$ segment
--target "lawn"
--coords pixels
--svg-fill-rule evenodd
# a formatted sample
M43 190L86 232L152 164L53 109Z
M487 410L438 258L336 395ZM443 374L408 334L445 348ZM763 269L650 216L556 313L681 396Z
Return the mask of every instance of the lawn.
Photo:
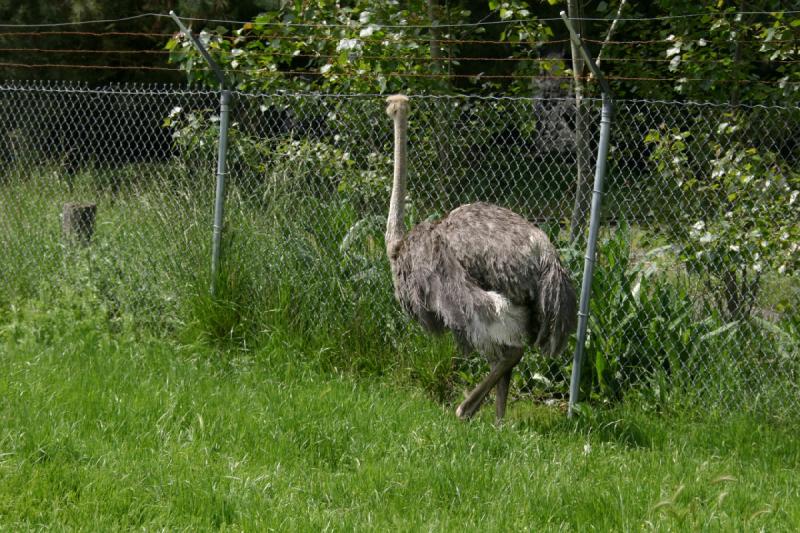
M0 530L50 529L95 531L120 529L213 530L567 530L571 531L686 530L796 531L800 526L800 441L792 424L742 415L698 417L673 412L649 413L633 404L591 410L570 421L559 408L536 405L526 396L513 399L506 425L495 427L490 407L469 424L455 419L453 402L441 402L397 373L367 376L315 363L323 357L277 341L252 351L183 342L150 334L69 293L55 301L32 300L3 308L0 322Z

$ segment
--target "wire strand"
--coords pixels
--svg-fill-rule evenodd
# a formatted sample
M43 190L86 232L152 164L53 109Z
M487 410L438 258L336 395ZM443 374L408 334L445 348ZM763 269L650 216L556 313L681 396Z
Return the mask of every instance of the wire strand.
M75 64L43 63L32 64L5 62L0 62L0 67L23 68L27 69L50 68L60 69L61 68L77 69L100 70L143 70L162 71L181 72L180 68L161 67L141 65L97 65ZM199 70L209 70L207 69L196 69Z
M572 17L571 20L577 20L594 22L633 21L658 21L711 16L728 17L760 15L779 16L800 14L800 10L778 10L776 11L749 11L693 13L652 17L626 17L622 18L590 17ZM561 21L559 17L514 19L494 21L482 21L471 23L428 24L420 25L394 25L374 24L380 28L401 29L419 29L472 27L539 22L552 22ZM0 24L0 28L64 27L116 23L154 17L159 18L171 18L167 14L151 12L113 19L98 19L82 21L51 23ZM256 24L270 26L299 27L353 27L348 24L297 23L240 21L236 20L189 17L178 17L182 20L189 21L212 22L222 24Z
M172 37L176 35L177 31L173 33L136 32L121 32L117 31L99 32L67 31L49 31L45 32L0 32L0 38L7 37L58 36L76 36L97 37L114 36L137 37L141 36L146 37Z
M754 11L694 13L678 15L669 15L654 17L614 17L610 18L600 17L570 17L570 20L595 22L632 21L655 21L712 16L720 16L725 17L751 15L768 15L773 16L799 14L800 10L780 10L776 11ZM410 25L412 24L396 25L373 23L377 28L400 29L425 29L475 27L508 24L544 22L557 22L563 20L559 17L544 17L538 18L514 19L494 21L483 21L472 23L432 24ZM266 26L282 26L286 27L333 28L340 27L353 28L350 24L291 23L279 22L267 22L241 21L221 19L207 19L188 17L179 17L183 20L192 21L211 22L223 24L250 24Z
M25 28L48 27L62 27L75 26L123 22L156 16L155 17L169 16L155 13L144 13L136 15L114 19L98 19L94 20L56 23L15 24L0 24L0 28Z
M387 72L382 77L409 78L499 80L560 80L566 82L575 78L571 76L530 75L459 74L435 73ZM23 68L27 69L50 68L88 69L93 70L144 70L178 72L183 72L178 68L135 65L130 66L122 65L98 65L43 63L31 64L0 62L0 67ZM623 76L606 76L609 81L637 81L660 82L698 82L750 84L785 85L800 85L799 81L753 80L745 79L740 80L726 79L692 78L639 77ZM327 74L317 71L304 71L300 70L276 71L265 69L223 69L229 73L256 73L274 76L324 76ZM349 72L341 74L353 77L372 79L380 79L377 75L370 73ZM197 68L193 71L210 72L210 68ZM591 80L587 75L579 78L587 81Z
M170 50L152 50L148 49L142 50L105 50L83 49L56 49L34 48L0 48L0 52L5 52L22 53L29 52L36 53L73 54L77 53L82 54L127 54L134 55L138 54L161 55L169 54Z
M55 54L108 54L131 55L148 55L165 56L170 54L170 50L152 50L148 49L126 50L59 49L31 48L0 48L0 53L32 53ZM453 56L439 58L443 61L454 62L517 62L542 63L567 62L568 58L524 57L496 57L474 56ZM357 55L358 59L406 62L431 62L430 57L389 56L375 55ZM317 54L285 52L271 52L270 56L311 59L335 59L340 56L336 54ZM669 63L673 59L640 58L620 58L610 57L603 60L605 62ZM765 64L793 64L800 63L800 60L777 60L765 59L761 60L750 60L750 62ZM719 60L695 60L682 60L681 63L692 64L717 64Z
M118 36L133 37L174 37L179 33L133 32L116 32L51 31L53 32L0 32L0 38L6 37L67 36L94 37ZM450 45L469 44L515 46L525 45L536 46L559 44L567 43L569 39L537 40L523 40L517 41L482 39L439 39L440 45ZM317 41L341 41L344 37L337 36L297 35L283 35L272 34L268 35L238 36L215 36L215 38L238 42L267 41L274 39L294 41L302 41L310 39ZM613 46L632 46L670 43L674 41L667 39L635 40L612 40L607 42L603 40L584 38L584 42L596 44L607 44ZM405 37L401 39L357 37L360 42L380 44L390 42L401 44L410 43L429 43L430 39L426 37ZM759 40L739 39L735 41L725 41L726 43L735 42L753 44L764 44ZM769 43L780 44L795 43L794 39L773 39Z

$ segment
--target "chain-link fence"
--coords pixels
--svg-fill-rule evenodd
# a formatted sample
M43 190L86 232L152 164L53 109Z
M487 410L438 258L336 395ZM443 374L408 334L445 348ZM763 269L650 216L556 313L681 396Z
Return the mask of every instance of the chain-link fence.
M609 400L633 391L660 400L711 401L721 407L800 408L800 280L797 275L800 234L800 109L641 101L618 101L614 120L588 340L584 391ZM7 83L0 88L0 240L1 304L48 294L44 288L86 279L112 318L131 316L137 325L163 330L186 329L198 297L208 286L218 112L217 93L161 87L117 86L97 89L63 84ZM283 312L301 336L321 327L367 337L358 342L396 347L404 326L393 300L382 240L391 182L392 129L381 95L259 95L235 93L232 108L220 298L239 303L234 315L215 324L221 335L233 334L250 307L264 310L256 327L269 334L271 312ZM415 97L411 100L407 213L412 223L443 214L460 204L480 200L507 206L540 225L559 246L578 283L585 242L581 224L587 220L599 120L599 102L590 100L509 98ZM63 234L64 205L72 201L97 205L90 246L72 246ZM569 355L559 362L536 364L529 387L564 392Z

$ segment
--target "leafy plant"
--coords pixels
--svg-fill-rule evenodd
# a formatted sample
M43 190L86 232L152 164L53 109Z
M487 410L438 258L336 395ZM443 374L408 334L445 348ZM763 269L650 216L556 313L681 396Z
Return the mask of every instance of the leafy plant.
M749 316L755 306L763 274L770 268L780 274L796 271L798 265L798 243L800 236L800 200L800 173L782 161L778 155L765 149L748 145L738 134L743 118L726 113L715 132L699 132L673 130L651 131L645 140L654 146L650 157L657 172L669 182L678 183L689 207L673 217L681 223L668 226L672 237L682 248L682 256L688 270L701 276L710 294L716 295L718 308L731 320ZM706 161L690 160L689 153L700 150L699 144L710 148L712 156ZM689 142L698 144L690 149Z
M649 383L661 373L671 374L682 368L701 332L692 300L689 296L687 286L676 280L668 281L652 262L645 261L634 263L631 258L631 233L629 228L621 227L600 245L593 283L593 298L586 350L586 362L583 386L593 398L606 400L619 399L628 391L638 385Z
M371 1L359 0L347 6L328 0L311 3L291 0L261 14L232 32L222 27L200 31L199 37L225 69L226 74L236 87L247 90L284 90L299 91L320 90L337 93L434 92L450 92L464 86L492 91L503 85L491 76L482 77L498 69L506 72L510 68L524 74L538 74L554 65L538 65L540 45L519 47L519 63L462 65L459 59L463 40L476 38L487 31L483 25L461 25L470 21L472 6L444 4L425 0L416 0L400 5L390 0ZM500 42L519 43L544 42L554 34L547 25L538 21L527 2L519 0L498 2L488 2L489 14L509 23L496 35ZM214 84L204 61L186 38L178 36L167 43L171 61L180 65L191 80ZM524 78L512 91L528 91L530 80Z

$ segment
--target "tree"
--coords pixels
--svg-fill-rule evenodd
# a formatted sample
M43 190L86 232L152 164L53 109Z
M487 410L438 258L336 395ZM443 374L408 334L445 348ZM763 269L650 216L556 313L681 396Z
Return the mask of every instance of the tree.
M98 20L113 20L150 12L163 14L174 8L182 16L204 19L215 18L233 18L246 19L254 16L264 7L260 0L233 2L225 0L150 0L143 2L128 0L78 0L70 2L53 2L41 0L22 1L0 0L0 19L5 24L34 25L20 28L6 27L0 35L0 73L6 79L46 79L77 80L92 83L128 81L154 81L181 82L182 78L163 70L151 70L146 67L167 67L166 57L157 52L177 29L169 17L144 17L125 21L53 28L37 25ZM69 67L59 68L58 65L82 65L82 68ZM45 68L30 68L38 64L51 65ZM122 32L128 35L111 33Z

